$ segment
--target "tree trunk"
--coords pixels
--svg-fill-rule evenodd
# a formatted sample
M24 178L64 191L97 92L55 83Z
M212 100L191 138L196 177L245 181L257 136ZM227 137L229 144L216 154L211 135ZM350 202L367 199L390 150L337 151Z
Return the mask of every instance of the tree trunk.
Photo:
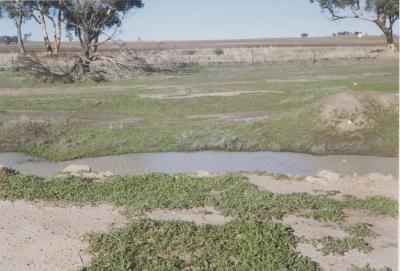
M88 35L85 30L83 37L83 44L84 54L85 58L89 60L91 55L90 52L91 50L90 43Z
M52 49L48 35L46 23L45 18L43 13L41 13L40 16L40 26L43 36L45 47L46 52L48 55L52 54Z
M90 71L90 66L91 54L91 50L90 43L88 35L86 31L84 31L83 36L83 40L82 38L83 44L84 56L83 69L85 73L91 72Z
M59 0L59 3L57 17L57 23L55 31L55 49L54 53L57 55L58 55L60 51L61 41L61 23L62 17L61 19L62 11L63 0Z
M95 39L95 45L93 47L93 53L96 53L97 52L98 44L99 37L98 35Z
M84 45L83 38L82 40L81 32L79 26L76 26L75 31L76 35L79 39L81 47L84 48L85 48Z
M387 33L385 33L385 35L387 43L387 47L389 52L394 53L397 51L396 47L394 43L393 35L390 31Z
M14 23L17 29L17 36L20 49L20 52L23 57L26 53L22 37L21 29L22 23L22 15L20 11L20 16L15 16L14 19Z
M386 23L381 21L377 21L375 22L382 31L384 34L386 39L388 51L391 53L396 52L396 48L394 42L392 29L386 26L385 24Z

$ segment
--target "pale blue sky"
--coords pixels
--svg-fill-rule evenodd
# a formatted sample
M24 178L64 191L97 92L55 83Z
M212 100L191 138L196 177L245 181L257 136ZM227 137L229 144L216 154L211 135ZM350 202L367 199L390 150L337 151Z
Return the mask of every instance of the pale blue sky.
M331 22L321 12L317 4L310 4L308 0L181 0L144 0L146 7L134 11L134 15L126 19L122 29L122 33L119 38L125 40L137 40L139 36L144 40L175 40L220 39L260 38L283 37L298 37L301 33L306 32L313 36L330 36L332 33L345 30L366 32L371 35L381 35L380 30L372 23L353 19ZM39 26L32 21L23 26L23 32L27 33L31 32L33 41L41 39ZM3 18L0 22L0 34L14 35L15 29L11 21ZM398 24L395 29L398 34Z

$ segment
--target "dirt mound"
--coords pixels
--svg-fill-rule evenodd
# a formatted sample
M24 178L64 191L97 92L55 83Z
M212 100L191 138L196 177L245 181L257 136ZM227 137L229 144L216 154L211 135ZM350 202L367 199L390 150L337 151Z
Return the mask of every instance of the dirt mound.
M354 92L350 92L348 93L342 93L329 97L322 105L320 109L321 118L326 126L332 126L341 131L353 131L373 126L374 125L373 121L366 116L366 112L371 105L380 106L386 108L392 108L398 112L399 100L398 94L379 93L369 92L364 93Z

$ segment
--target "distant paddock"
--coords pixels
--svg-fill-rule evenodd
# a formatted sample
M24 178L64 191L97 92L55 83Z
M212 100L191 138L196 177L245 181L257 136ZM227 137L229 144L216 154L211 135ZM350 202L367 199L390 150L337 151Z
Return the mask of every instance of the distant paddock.
M261 63L291 61L313 61L345 59L356 59L394 57L386 52L385 40L380 37L367 37L363 38L349 37L328 37L324 38L291 38L269 39L235 40L195 41L138 42L125 42L129 48L136 50L137 54L152 63L162 62L198 64L219 63ZM68 65L71 61L71 56L79 54L81 49L77 42L63 42L60 57L45 57L42 42L26 42L26 51L36 54L48 64ZM18 56L18 46L12 45L0 45L0 68L12 68ZM103 45L99 52L103 54L117 56L112 45Z

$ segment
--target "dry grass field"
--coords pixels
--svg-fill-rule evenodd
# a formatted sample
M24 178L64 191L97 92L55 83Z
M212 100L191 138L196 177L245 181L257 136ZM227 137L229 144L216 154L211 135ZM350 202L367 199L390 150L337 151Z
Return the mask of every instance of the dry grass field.
M250 39L246 40L221 40L199 41L167 41L157 42L141 41L124 43L127 47L136 51L138 56L144 58L151 63L165 62L174 63L200 64L217 63L259 63L310 60L308 61L347 59L384 58L388 56L385 50L385 41L383 37L369 37L359 38L351 36L345 37L301 38ZM63 65L71 61L71 56L79 54L82 49L77 42L63 42L60 57L46 57L43 51L43 42L35 42L26 42L27 51L42 57L45 63ZM0 67L6 67L10 68L15 64L19 51L17 45L0 45ZM117 56L115 45L107 44L99 48L100 54Z
M163 49L202 49L235 48L279 47L361 47L365 46L370 47L381 46L385 46L386 42L384 37L377 37L375 36L359 38L352 36L348 37L344 36L343 37L289 38L250 39L226 40L205 40L183 41L163 41L159 42L151 41L144 41L126 42L130 48L141 50L150 50L158 48ZM27 42L26 45L28 51L37 53L43 51L43 44L40 40L33 42ZM81 48L78 42L63 42L62 47L64 52L75 52ZM18 47L15 45L0 45L0 53L18 52ZM99 50L108 52L113 48L108 45L105 45Z

